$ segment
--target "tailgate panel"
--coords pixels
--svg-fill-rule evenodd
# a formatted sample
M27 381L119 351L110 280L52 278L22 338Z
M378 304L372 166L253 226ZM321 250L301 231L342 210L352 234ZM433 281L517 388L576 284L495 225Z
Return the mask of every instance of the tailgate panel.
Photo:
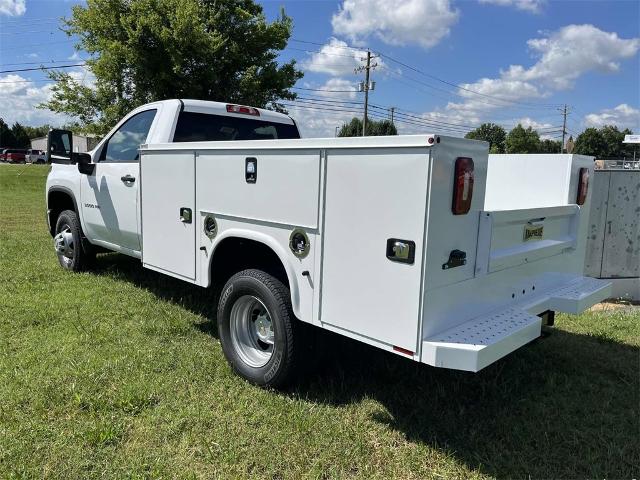
M578 216L580 209L576 204L556 207L500 211L486 211L480 212L476 274L486 274L547 258L576 248Z

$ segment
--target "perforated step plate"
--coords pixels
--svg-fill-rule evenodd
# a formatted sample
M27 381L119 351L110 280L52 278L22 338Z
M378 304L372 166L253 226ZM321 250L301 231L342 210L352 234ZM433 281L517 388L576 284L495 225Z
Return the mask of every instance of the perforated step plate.
M423 343L422 352L422 361L433 366L476 372L536 338L540 335L541 327L541 319L521 309L512 307L479 317L426 339Z
M550 293L549 308L551 310L576 314L581 312L595 304L611 296L611 282L604 280L587 277L580 277L566 286Z

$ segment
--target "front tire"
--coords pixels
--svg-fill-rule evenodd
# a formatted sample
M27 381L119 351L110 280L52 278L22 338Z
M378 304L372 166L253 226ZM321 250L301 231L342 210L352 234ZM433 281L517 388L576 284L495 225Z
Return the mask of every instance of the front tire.
M280 281L271 275L257 269L248 269L240 272L231 277L222 290L217 313L219 335L224 355L234 371L242 377L254 384L265 387L279 388L290 382L294 375L297 357L301 348L297 322L292 311L289 289Z
M71 210L64 210L58 217L56 223L54 239L54 247L60 264L64 269L76 272L82 271L87 269L95 258L95 253L83 241L83 236L79 220L75 211Z

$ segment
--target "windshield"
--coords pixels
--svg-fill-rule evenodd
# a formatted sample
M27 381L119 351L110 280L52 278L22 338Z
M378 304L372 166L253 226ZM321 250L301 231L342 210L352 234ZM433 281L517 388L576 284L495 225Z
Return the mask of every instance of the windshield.
M188 112L181 112L177 123L173 141L178 142L210 141L245 140L292 139L300 138L297 127L293 125L241 117Z

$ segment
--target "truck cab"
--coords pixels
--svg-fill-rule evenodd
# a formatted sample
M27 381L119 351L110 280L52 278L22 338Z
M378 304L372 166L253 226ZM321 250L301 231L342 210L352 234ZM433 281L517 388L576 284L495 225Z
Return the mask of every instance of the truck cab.
M63 210L73 207L77 213L86 240L91 244L138 258L141 258L141 232L139 178L139 147L144 144L203 141L286 139L301 138L297 126L289 116L273 111L223 103L194 100L165 100L144 105L130 112L111 130L85 158L91 169L91 175L82 175L75 164L54 163L47 180L47 219L50 232L54 233L57 217Z

